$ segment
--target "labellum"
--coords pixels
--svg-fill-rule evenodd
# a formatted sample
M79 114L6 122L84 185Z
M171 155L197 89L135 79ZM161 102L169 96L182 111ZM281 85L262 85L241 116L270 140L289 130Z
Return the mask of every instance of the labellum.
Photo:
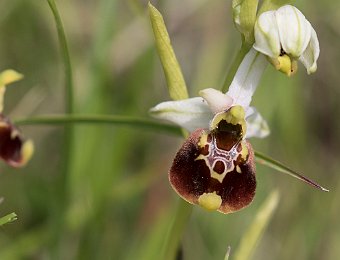
M226 214L239 210L250 204L254 197L256 186L254 156L253 150L251 144L244 139L246 128L245 116L244 109L240 106L233 106L227 111L216 114L211 122L210 129L198 129L194 131L184 143L176 155L172 166L169 173L170 182L175 191L184 199L192 204L197 204L208 210L217 210Z
M24 166L28 162L31 157L33 153L33 144L31 140L24 140L21 135L19 131L4 115L0 113L0 158L2 159L10 165L14 167L20 167Z

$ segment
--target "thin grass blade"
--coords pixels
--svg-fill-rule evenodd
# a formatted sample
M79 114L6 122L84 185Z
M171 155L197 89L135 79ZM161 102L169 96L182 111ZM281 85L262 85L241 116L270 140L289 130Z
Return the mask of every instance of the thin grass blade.
M287 174L312 186L313 187L318 189L322 191L328 192L329 190L323 187L314 181L302 175L286 166L282 163L270 157L259 152L255 151L256 162L267 166L280 172Z

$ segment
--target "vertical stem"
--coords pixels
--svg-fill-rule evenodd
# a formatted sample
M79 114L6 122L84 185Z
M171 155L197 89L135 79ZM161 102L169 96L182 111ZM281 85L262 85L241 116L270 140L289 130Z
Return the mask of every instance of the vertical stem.
M243 59L250 49L252 47L250 46L244 42L243 42L241 46L241 48L235 57L232 63L225 80L224 84L222 88L222 92L227 92L230 85L234 77L239 66L243 60Z
M172 222L169 228L167 235L166 235L162 251L162 255L161 259L168 260L172 260L176 259L176 255L178 251L181 238L186 225L188 222L191 215L192 210L193 206L187 203L187 202L180 198L178 202L177 208Z
M58 250L63 232L65 220L65 213L68 204L67 179L70 167L72 145L73 127L71 124L64 127L64 136L62 154L62 167L56 188L56 206L53 210L52 214L54 223L51 246L54 247L55 253L54 257L57 259L60 258L60 254ZM65 33L58 9L54 0L47 0L55 21L57 31L64 70L65 83L65 113L69 115L74 114L74 104L72 67Z
M54 17L55 22L58 34L58 37L61 50L62 60L64 65L65 85L65 109L67 114L72 114L74 109L73 104L73 80L71 62L68 47L66 38L62 22L56 5L54 0L47 0Z

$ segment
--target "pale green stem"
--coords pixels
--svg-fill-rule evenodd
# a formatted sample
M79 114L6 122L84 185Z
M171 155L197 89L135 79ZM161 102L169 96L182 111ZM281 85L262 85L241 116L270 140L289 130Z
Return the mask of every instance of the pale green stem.
M162 249L162 256L160 259L168 260L172 260L176 259L176 256L178 252L180 242L182 238L184 229L185 229L186 225L190 218L193 206L180 198L178 201L176 212L165 239L165 242Z
M249 51L251 47L252 46L250 46L243 42L241 48L235 57L231 65L225 80L224 84L222 88L222 92L227 92L230 85L239 67L245 56Z
M145 118L141 118L125 116L113 115L87 115L48 115L36 117L20 119L15 120L14 123L17 125L54 125L77 124L110 124L124 126L129 126L138 129L142 128L144 129L158 131L163 132L168 134L172 134L180 136L182 133L181 129L177 126L164 123L152 120Z

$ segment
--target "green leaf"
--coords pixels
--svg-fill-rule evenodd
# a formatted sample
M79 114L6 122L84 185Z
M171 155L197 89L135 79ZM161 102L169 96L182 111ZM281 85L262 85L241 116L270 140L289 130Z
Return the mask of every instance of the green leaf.
M0 219L0 226L2 226L2 225L10 223L16 220L17 220L17 214L13 212L14 213L11 213L1 218Z
M179 100L188 98L188 94L187 89L184 78L182 74L181 69L171 45L170 39L162 16L160 12L149 2L149 10L150 18L154 34L157 49L163 68L167 83L170 96L173 100Z
M243 260L250 259L255 250L258 243L261 239L266 228L274 212L277 207L279 200L279 195L278 191L273 191L262 205L258 211L255 218L246 232L242 237L239 247L236 251L234 259L239 260Z
M255 151L255 157L257 162L267 166L276 170L283 173L287 174L304 182L312 186L313 187L323 191L328 192L329 190L323 187L317 183L312 180L311 180L295 171L286 166L280 162L265 155L259 152Z

